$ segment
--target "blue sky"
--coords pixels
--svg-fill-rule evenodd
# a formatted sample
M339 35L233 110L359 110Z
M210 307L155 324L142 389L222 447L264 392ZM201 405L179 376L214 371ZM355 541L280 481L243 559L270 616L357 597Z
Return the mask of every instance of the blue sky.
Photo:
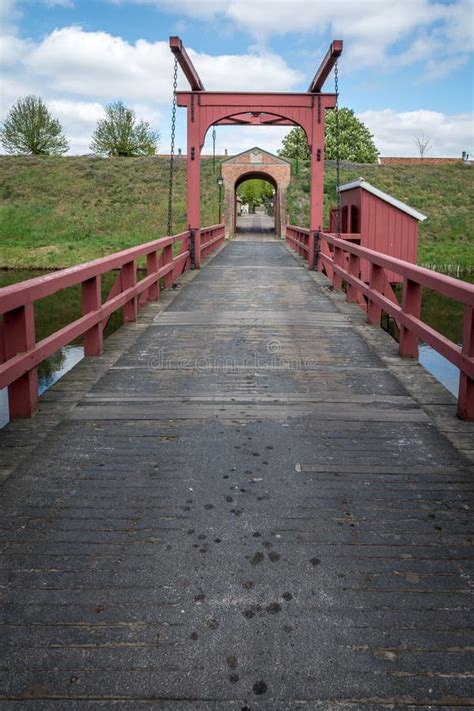
M382 155L416 155L414 136L425 135L432 141L429 155L460 155L462 149L474 153L472 133L473 77L472 46L473 0L325 0L163 0L0 0L2 80L0 110L2 118L16 99L29 93L41 94L62 122L71 142L71 153L87 153L92 131L106 103L120 98L162 133L161 152L169 149L172 59L166 43L170 34L179 34L189 51L207 89L305 91L332 38L344 39L344 53L340 63L341 104L352 108L370 128ZM257 144L269 150L276 150L286 129L218 127L217 150L233 153ZM185 150L185 115L182 109L178 115L178 145ZM330 77L325 88L332 91L334 77Z

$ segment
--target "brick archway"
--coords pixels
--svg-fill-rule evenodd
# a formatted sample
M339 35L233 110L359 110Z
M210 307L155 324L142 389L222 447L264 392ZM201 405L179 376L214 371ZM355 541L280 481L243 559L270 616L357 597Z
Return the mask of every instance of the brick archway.
M221 171L224 188L224 220L227 234L234 234L236 230L236 187L247 179L259 178L266 180L272 184L275 189L275 205L274 209L275 225L275 235L280 238L282 228L287 222L286 192L290 181L291 169L290 163L286 160L257 147L254 147L224 161L221 165Z

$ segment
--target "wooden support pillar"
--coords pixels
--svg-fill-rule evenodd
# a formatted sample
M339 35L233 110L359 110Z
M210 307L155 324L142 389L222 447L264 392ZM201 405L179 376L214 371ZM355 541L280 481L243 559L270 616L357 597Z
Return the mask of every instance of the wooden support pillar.
M348 271L351 276L358 278L360 277L360 257L353 254L349 254L349 260ZM348 283L347 290L346 298L348 302L355 303L358 301L358 288Z
M421 307L422 289L420 285L414 282L409 279L405 279L403 286L402 305L402 311L407 314L420 318L421 312ZM400 332L399 354L403 357L418 358L418 336L402 325Z
M310 271L314 270L315 260L315 231L310 230L308 238L308 268Z
M342 268L343 264L344 255L342 249L338 247L334 247L334 264ZM342 277L334 269L332 282L335 289L342 289Z
M461 371L460 376L457 413L459 418L465 420L474 420L474 380L466 374ZM474 358L474 307L466 305L464 308L464 316L463 339L462 352L463 356L470 358Z
M123 265L122 270L122 290L124 291L136 285L136 269L135 262L133 261ZM133 322L137 320L137 298L135 296L124 305L123 310L123 314L124 322Z
M35 344L35 332L34 309L33 304L28 304L14 309L4 314L3 330L5 349L5 360L34 348ZM36 368L33 368L9 385L8 390L10 419L32 417L37 407L38 399L38 381Z
M157 252L155 251L147 255L147 275L155 274L158 270L158 259ZM148 288L147 301L155 301L159 299L160 289L158 279L153 285Z
M325 116L325 107L320 97L316 95L312 112L311 135L308 136L308 140L311 146L311 165L310 188L310 215L309 228L313 236L315 231L321 231L323 227L323 206L324 184L324 138ZM308 255L309 265L314 264L314 238L310 244L311 250Z
M194 235L194 266L199 269L201 265L200 220L200 155L201 151L200 142L200 111L197 96L192 93L190 106L188 108L187 137L187 209L188 229L193 231Z
M82 313L84 315L90 312L94 312L100 309L102 301L101 296L101 276L98 275L82 282L81 291ZM87 356L100 356L103 351L103 324L100 322L84 333L83 339L84 353Z
M372 263L369 281L370 288L379 293L382 293L384 281L384 272L383 268L375 264ZM367 309L367 318L369 323L380 326L382 310L381 307L374 302L369 298Z
M163 266L169 265L173 263L173 245L171 244L166 246L163 250ZM173 271L172 269L164 276L165 288L171 288L173 283Z

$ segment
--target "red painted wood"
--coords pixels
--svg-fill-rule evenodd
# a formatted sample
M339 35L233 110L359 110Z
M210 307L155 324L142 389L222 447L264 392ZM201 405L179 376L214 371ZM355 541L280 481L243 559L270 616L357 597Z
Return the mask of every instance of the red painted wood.
M101 276L98 275L83 282L81 290L82 312L85 315L90 312L96 312L101 306ZM103 324L99 322L90 329L85 332L83 337L84 353L87 356L98 356L102 354L103 350Z
M347 229L354 232L359 232L361 236L361 245L368 248L409 262L416 263L416 259L418 232L418 224L417 220L399 209L360 187L341 192L341 210L347 210L348 220ZM335 233L337 224L336 217L337 210L333 208L330 212L330 232ZM387 271L386 276L391 283L402 282L400 275L393 271ZM362 265L361 277L368 283L370 273L368 263ZM357 213L359 225L353 225L353 218Z
M150 275L156 274L158 270L158 255L156 251L154 251L147 255L147 274ZM160 289L158 279L153 285L149 287L147 297L147 301L155 301L159 299L160 293Z
M5 313L3 324L6 364L12 358L25 353L34 347L35 339L34 307L31 303L16 308ZM21 418L30 417L37 408L38 396L38 384L36 367L32 367L22 373L10 386L8 392L10 418Z
M458 408L457 413L460 418L466 420L474 420L474 374L462 371L461 370L458 398ZM464 311L463 343L462 348L462 355L468 362L474 360L474 309L472 305L466 305Z
M204 86L191 60L184 47L180 38L176 36L173 36L169 38L169 43L171 50L176 57L180 66L189 82L192 89L195 90L204 90Z
M342 54L343 46L342 40L334 40L331 44L309 87L308 88L308 92L320 92L338 57Z
M473 321L474 299L474 285L453 278L374 251L327 233L319 233L320 244L318 268L336 273L368 301L367 313L369 322L380 323L380 314L382 310L392 316L398 323L403 334L402 354L410 356L414 355L418 340L424 341L460 369L461 375L458 402L458 415L463 419L474 419L474 330ZM423 322L420 317L420 300L422 287L434 290L464 305L465 311L463 342L462 348ZM341 267L330 252L330 246L358 258L372 269L372 277L368 286L364 279L356 277L349 268L346 260ZM386 275L396 273L406 284L404 301L400 307ZM363 301L359 298L358 302L363 306Z
M39 363L57 350L83 335L86 355L98 355L102 349L102 333L111 314L119 308L124 307L125 320L136 320L137 297L142 295L141 304L148 300L150 293L159 296L159 290L155 291L161 278L170 279L176 267L181 272L189 267L190 253L188 248L189 232L163 238L93 261L0 289L0 315L3 314L2 329L2 357L0 361L0 389L9 386L10 414L12 418L32 416L37 404L37 381L36 368ZM76 284L81 284L82 317L37 343L34 330L34 301ZM105 303L101 305L100 274L122 267ZM147 256L148 274L144 279L136 282L136 260L143 256ZM163 248L168 250L172 260L165 265L162 253L157 260L152 256ZM175 243L180 244L180 254L173 258L171 246Z
M409 279L405 279L403 285L402 308L404 313L411 315L420 320L421 312L422 289L421 285ZM402 325L400 332L399 354L403 357L407 357L418 358L418 338L415 332Z
M136 284L136 265L134 261L123 264L121 276L122 291L125 292L130 289L132 289ZM123 307L123 318L125 323L137 321L137 299L134 293L129 300L127 300Z
M384 275L383 268L373 263L371 267L369 283L371 293L376 292L383 293ZM379 304L369 297L367 308L367 314L369 323L381 326L380 325L381 321L381 315L382 311Z
M356 278L360 278L360 257L351 253L349 256L348 273L352 276ZM352 302L358 302L358 291L356 287L352 284L348 284L347 291L347 301Z

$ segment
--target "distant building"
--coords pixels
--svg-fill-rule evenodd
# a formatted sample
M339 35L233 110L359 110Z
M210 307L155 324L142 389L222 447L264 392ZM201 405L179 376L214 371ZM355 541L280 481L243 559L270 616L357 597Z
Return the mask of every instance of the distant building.
M472 160L467 152L463 151L461 158L445 157L426 157L420 158L419 156L409 157L398 157L378 156L378 165L417 165L421 163L431 165L451 164L464 163L470 165L472 164Z

